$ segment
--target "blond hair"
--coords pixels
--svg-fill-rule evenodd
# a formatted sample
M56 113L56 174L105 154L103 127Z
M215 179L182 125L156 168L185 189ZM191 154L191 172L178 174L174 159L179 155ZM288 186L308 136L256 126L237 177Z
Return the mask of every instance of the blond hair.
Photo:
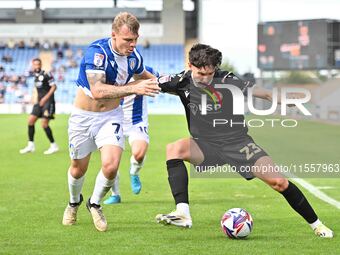
M124 25L125 25L129 28L132 33L137 34L138 34L139 29L140 25L138 20L135 16L130 13L126 12L120 12L114 19L112 25L112 30L116 32L119 32L120 28Z

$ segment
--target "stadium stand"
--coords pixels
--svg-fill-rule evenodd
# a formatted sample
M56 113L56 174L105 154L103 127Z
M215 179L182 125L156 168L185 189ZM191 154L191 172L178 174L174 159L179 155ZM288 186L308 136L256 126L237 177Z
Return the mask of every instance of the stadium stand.
M60 46L58 45L52 46L45 41L39 48L29 48L24 46L19 48L17 43L13 48L5 47L0 47L0 56L2 69L0 69L0 103L5 103L9 104L16 103L29 103L33 88L33 80L30 76L30 61L36 57L40 57L45 60L47 51L52 54L52 61L49 60L43 61L45 70L50 70L54 75L58 88L55 95L57 103L66 104L72 103L76 89L74 85L78 75L78 67L82 57L83 52L87 46L77 45L67 45ZM180 72L184 69L184 45L170 44L159 45L153 44L147 47L139 46L137 48L143 56L145 64L151 66L160 73L169 74ZM172 98L160 96L159 100L166 104L168 100L172 100ZM151 98L150 103L155 102Z

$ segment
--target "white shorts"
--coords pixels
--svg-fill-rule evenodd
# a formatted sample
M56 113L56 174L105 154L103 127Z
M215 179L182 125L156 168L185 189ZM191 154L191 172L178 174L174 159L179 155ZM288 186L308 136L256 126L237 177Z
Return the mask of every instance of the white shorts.
M123 129L124 137L129 140L128 141L131 147L132 142L136 140L142 140L149 144L148 125L148 123L146 122L141 122L134 125L130 124L126 125L128 124L123 125Z
M105 145L113 145L118 146L124 149L123 129L122 128L123 112L120 106L118 108L105 112L94 112L86 111L76 108L73 109L69 120L68 134L69 138L69 150L71 159L80 159L84 158L89 154Z

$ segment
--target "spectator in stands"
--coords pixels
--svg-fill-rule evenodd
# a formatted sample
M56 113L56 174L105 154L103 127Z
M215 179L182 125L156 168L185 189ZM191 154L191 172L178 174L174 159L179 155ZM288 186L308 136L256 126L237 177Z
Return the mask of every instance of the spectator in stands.
M60 44L59 43L55 41L53 44L53 49L57 49L56 50L60 48Z
M26 45L25 47L25 43L22 39L20 42L19 40L18 47L20 49L25 49Z
M34 44L34 48L39 49L40 48L40 44L39 40L35 40Z
M64 66L60 66L58 69L57 74L57 78L58 82L64 82L65 80L65 68Z
M81 60L83 56L83 52L82 49L78 48L80 49L77 49L75 59L77 60L75 61L80 61Z
M67 59L72 59L73 55L73 53L72 49L68 48L67 50L66 48L65 55Z
M31 38L27 45L28 48L31 49L35 48L35 41Z
M26 77L24 75L20 75L18 78L18 84L19 86L27 88L28 87L26 81Z
M15 41L13 39L9 39L7 45L8 48L10 49L14 49L16 45Z
M4 103L6 91L6 88L3 83L0 83L0 103Z
M151 45L149 41L150 40L145 39L143 44L143 48L145 49L149 49Z
M3 78L5 75L5 70L3 66L1 64L0 66L0 80L3 80Z
M13 61L13 59L11 55L3 55L2 60L4 63L12 63Z
M5 43L2 41L0 41L0 49L5 49L7 47L6 43Z
M51 46L49 42L46 40L45 40L42 45L42 49L45 50L50 50Z
M67 67L70 68L74 68L78 67L78 63L73 59L69 59L66 64Z
M66 41L64 41L63 43L63 47L62 45L63 49L68 49L70 46L68 42Z
M57 59L63 59L64 55L64 54L63 50L60 46L57 51Z

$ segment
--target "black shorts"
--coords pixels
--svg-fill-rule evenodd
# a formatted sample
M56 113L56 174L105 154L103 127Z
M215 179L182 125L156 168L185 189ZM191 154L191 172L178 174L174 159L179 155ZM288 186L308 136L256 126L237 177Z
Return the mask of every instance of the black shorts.
M199 165L207 167L212 166L222 166L228 164L233 167L235 167L237 172L243 177L248 180L255 178L251 171L251 167L254 166L255 162L260 158L268 155L261 147L257 145L254 141L248 134L239 138L228 141L213 141L198 139L193 139L197 144L203 153L204 157L204 161Z
M32 115L36 116L39 118L41 118L54 119L55 109L55 103L53 102L51 103L49 102L47 103L41 107L39 104L35 104L33 107L31 114Z

